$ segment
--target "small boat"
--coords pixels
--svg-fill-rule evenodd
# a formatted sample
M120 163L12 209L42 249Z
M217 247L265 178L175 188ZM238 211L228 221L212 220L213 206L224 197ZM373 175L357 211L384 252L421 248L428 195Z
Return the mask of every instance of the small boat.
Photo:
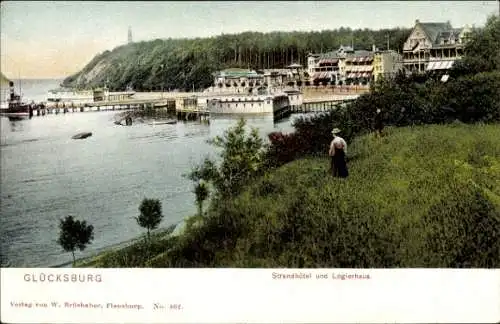
M91 132L81 132L83 133L79 133L73 136L72 135L72 139L84 139L93 135L92 134Z
M14 88L14 83L11 81L9 81L10 95L6 105L0 108L0 116L4 116L9 118L11 120L21 120L33 117L33 111L34 105L30 104L21 101L21 96L16 94Z
M151 123L148 124L151 125L163 125L167 124L171 125L172 124L176 124L177 122L177 120L169 120L165 121L154 121Z

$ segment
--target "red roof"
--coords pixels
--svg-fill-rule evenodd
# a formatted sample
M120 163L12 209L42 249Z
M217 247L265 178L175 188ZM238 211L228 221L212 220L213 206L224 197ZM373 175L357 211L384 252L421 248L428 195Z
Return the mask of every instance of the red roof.
M336 59L322 59L317 63L320 65L325 64L334 65L332 64L337 64L339 60L340 59L334 58Z
M353 62L360 63L373 61L373 57L369 56L364 56L366 57L351 57L346 59L346 62Z
M324 79L328 78L328 72L317 72L313 74L312 78L315 79Z
M351 79L356 78L368 78L372 75L370 74L372 73L366 72L362 73L349 73L347 76L347 78Z

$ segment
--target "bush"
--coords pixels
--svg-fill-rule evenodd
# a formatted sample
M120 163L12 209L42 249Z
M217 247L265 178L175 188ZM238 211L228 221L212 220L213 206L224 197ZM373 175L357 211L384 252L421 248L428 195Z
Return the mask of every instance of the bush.
M265 154L265 148L262 138L258 135L258 130L254 128L247 134L246 128L246 120L240 119L237 125L225 131L223 136L218 136L207 142L220 150L221 163L218 165L214 161L207 159L200 165L194 168L186 177L195 182L203 180L210 184L214 187L216 196L227 198L238 195L241 190L249 181L262 172L262 166L266 164L264 160Z
M99 259L99 267L108 268L127 268L144 267L149 262L150 258L160 255L166 252L175 245L177 238L166 238L163 239L139 242L119 250L111 252Z
M310 117L299 118L294 124L296 137L294 141L303 145L301 152L297 157L312 153L327 152L328 145L331 140L330 132L333 127L339 127L342 131L341 136L349 142L355 137L373 131L376 109L381 108L385 126L404 126L449 123L457 120L468 123L475 122L495 122L500 121L500 88L500 72L495 71L477 74L473 76L464 76L444 83L416 75L408 78L403 75L399 75L392 79L382 79L373 84L371 92L360 96L354 101L348 104L346 108Z
M472 183L460 185L432 207L424 218L426 233L426 241L424 253L428 254L427 264L431 267L476 268L500 268L500 213L489 200L482 190Z
M270 145L267 151L267 159L271 165L270 166L276 167L284 164L294 160L302 150L302 146L300 144L297 140L297 135L293 134L284 134L280 132L273 132L268 135L271 144Z

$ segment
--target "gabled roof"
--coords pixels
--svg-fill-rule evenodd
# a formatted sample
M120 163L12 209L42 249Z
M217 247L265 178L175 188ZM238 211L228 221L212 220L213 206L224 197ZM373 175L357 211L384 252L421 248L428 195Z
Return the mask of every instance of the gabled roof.
M463 28L453 28L452 32L453 32L454 35L458 37L462 32L465 29Z
M449 22L445 23L427 23L417 22L422 28L429 39L433 44L436 43L437 39L440 34L440 33L448 31L449 32L453 31L453 29L450 24Z
M351 46L347 46L341 45L339 49L339 51L344 50L344 52L350 52L354 51L352 47Z
M369 57L373 55L373 52L368 51L364 50L357 50L353 53L348 55L348 57Z
M339 56L338 52L336 51L332 51L328 52L320 54L319 58L323 59L334 58L338 58Z

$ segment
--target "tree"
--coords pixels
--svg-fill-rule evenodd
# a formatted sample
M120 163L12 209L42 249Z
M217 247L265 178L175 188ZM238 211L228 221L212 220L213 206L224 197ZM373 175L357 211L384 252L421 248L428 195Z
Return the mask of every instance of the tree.
M194 191L196 198L196 203L198 208L198 212L199 216L202 216L203 210L203 205L204 201L208 198L209 194L209 190L207 185L205 181L201 180L195 186Z
M401 50L404 42L409 35L410 29L358 30L354 31L348 28L341 28L336 30L327 30L319 32L309 32L267 33L247 32L236 35L223 35L213 38L155 40L124 45L96 56L79 72L66 78L63 82L65 86L74 86L86 88L102 84L104 80L109 79L109 87L116 90L123 89L128 85L132 85L138 90L161 88L191 89L194 85L198 89L205 88L213 85L212 73L231 66L250 67L255 69L274 68L297 61L305 60L308 52L320 52L326 48L337 48L353 36L357 48L370 48L374 43L377 48L385 47L387 40L386 35L390 34L390 43L396 45L392 48ZM95 74L95 66L106 66ZM304 77L309 77L304 72Z
M78 249L81 251L83 251L89 243L90 244L94 237L93 234L93 225L87 225L86 221L82 221L76 220L70 215L65 218L60 220L59 229L60 227L60 232L58 240L58 244L67 252L71 252L73 259L73 266L75 263L75 250Z
M256 128L252 128L248 135L245 129L246 123L245 119L240 119L237 125L225 131L223 136L218 136L208 141L208 143L222 150L220 153L221 162L218 166L214 161L206 158L202 164L194 168L186 177L193 181L197 182L203 180L213 185L215 192L219 198L229 198L238 195L242 188L249 180L260 172L264 164L265 152L264 143Z
M481 29L474 29L468 37L468 41L465 47L465 53L464 57L456 62L450 72L452 77L457 77L462 75L473 74L484 72L496 71L500 70L500 53L498 49L500 46L500 18L495 16L490 16L487 21L485 27Z
M150 232L158 227L163 218L161 202L157 199L152 199L144 198L139 207L140 215L136 219L139 225L147 230L147 234L148 242L150 239Z

